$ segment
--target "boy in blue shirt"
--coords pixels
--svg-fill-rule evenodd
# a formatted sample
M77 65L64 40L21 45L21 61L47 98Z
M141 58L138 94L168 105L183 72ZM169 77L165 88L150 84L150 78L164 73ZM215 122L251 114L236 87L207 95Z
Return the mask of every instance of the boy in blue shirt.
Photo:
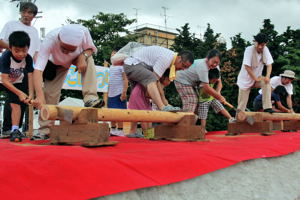
M21 104L29 104L32 98L28 96L28 89L31 90L30 94L33 94L32 74L33 70L33 62L32 57L28 54L28 50L30 45L30 39L27 33L23 31L16 31L11 33L9 37L9 50L5 51L2 55L0 59L0 70L1 74L0 85L0 91L6 91L10 104L12 111L11 116L12 122L12 126L11 131L9 136L11 141L21 141L25 135L19 131L19 125L21 113Z

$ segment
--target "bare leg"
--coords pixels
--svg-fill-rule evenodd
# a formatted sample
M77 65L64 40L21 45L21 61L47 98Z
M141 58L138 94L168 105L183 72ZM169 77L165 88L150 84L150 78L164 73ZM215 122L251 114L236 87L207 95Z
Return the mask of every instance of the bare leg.
M151 98L161 111L163 109L164 105L162 100L161 97L160 93L158 89L157 82L151 82L151 83L147 85L147 91L149 94Z
M20 105L12 103L10 103L10 104L12 111L11 117L12 125L14 125L19 126L21 113L21 109Z
M206 119L201 119L201 127L205 132L206 133L207 133L206 126Z
M225 109L221 110L220 113L228 119L231 119L232 118L228 111Z
M123 129L123 122L117 122L117 125L119 129Z
M111 123L111 127L114 128L116 128L116 122L112 121Z
M131 125L129 134L133 134L137 132L137 122L132 122Z

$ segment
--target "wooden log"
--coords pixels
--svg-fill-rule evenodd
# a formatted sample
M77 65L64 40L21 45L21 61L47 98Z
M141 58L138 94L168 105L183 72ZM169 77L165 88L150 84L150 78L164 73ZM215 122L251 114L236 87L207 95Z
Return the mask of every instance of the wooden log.
M185 116L191 116L196 117L194 113L184 112L177 112L177 113L158 111L132 110L128 109L127 110L121 109L114 109L102 108L98 109L94 108L98 113L98 120L100 121L135 122L152 122L173 123L177 123L181 121ZM73 112L73 120L76 120L81 110L88 109L92 109L90 108L77 107L69 106L45 105L41 108L41 118L44 120L54 120L59 119L59 114L58 109L65 109L69 110Z
M277 121L288 120L300 120L300 114L292 113L274 113L272 114L264 112L242 112L241 110L241 115L239 112L237 115L237 121L241 122L246 120L246 118L244 116L248 117L252 117L255 122L259 122L265 120ZM242 116L239 116L240 115Z

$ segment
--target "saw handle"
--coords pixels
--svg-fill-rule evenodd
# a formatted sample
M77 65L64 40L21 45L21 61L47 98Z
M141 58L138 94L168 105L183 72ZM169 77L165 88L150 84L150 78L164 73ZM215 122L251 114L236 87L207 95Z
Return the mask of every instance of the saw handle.
M223 104L226 106L231 107L229 108L234 108L234 106L228 102L226 100Z

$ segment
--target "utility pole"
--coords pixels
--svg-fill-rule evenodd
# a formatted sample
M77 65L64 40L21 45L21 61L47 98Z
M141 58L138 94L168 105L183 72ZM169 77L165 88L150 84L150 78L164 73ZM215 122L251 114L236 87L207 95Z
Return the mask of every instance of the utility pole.
M141 10L137 8L133 8L135 11L136 27L136 31L137 30L138 24L138 11Z
M166 7L162 6L163 12L164 10L163 17L164 15L164 20L166 35L166 39L167 45L166 43L167 49L169 47L168 42L167 26L167 13L165 12L169 9Z

